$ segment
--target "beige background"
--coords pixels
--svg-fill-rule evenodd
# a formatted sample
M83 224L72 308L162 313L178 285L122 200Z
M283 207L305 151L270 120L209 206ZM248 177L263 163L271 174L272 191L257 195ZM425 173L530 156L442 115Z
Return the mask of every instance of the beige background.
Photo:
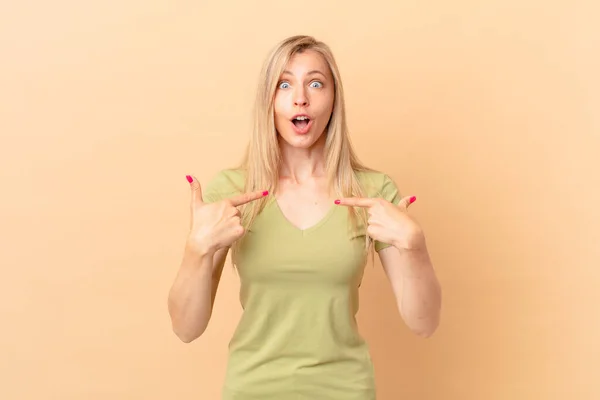
M370 165L390 173L404 193L419 196L411 211L424 226L444 291L443 321L435 336L425 341L408 333L396 310L389 286L378 262L366 272L359 323L372 349L381 399L507 400L600 399L600 329L599 316L600 130L600 8L591 1L351 1L261 2L119 1L4 2L0 7L0 201L1 269L0 399L82 399L218 399L225 367L227 344L240 314L236 277L227 267L213 318L203 338L187 346L172 334L166 306L166 294L178 267L188 224L189 189L184 174L193 173L205 183L216 171L238 162L248 136L250 113L259 66L269 48L287 35L308 32L332 45L346 85L349 121L359 154Z

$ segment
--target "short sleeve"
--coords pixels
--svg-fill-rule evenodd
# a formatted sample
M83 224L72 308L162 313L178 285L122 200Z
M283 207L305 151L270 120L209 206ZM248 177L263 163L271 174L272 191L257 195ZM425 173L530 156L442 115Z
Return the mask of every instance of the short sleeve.
M398 205L402 197L394 181L387 175L383 174L380 188L376 197L382 198L396 205ZM374 241L374 247L377 252L388 247L392 245L387 243L376 241Z
M244 175L242 171L238 170L221 170L205 185L202 188L202 193L203 201L207 203L217 202L218 201L235 196L243 192L244 183Z

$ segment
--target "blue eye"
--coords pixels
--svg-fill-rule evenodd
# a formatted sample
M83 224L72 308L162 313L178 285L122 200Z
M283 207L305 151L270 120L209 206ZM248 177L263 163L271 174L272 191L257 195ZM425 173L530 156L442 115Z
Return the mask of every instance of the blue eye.
M287 82L282 82L281 84L280 82L279 88L284 89L290 86L289 85Z
M322 87L322 83L317 81L313 81L315 82L312 82L310 86L312 87L316 87L318 88Z

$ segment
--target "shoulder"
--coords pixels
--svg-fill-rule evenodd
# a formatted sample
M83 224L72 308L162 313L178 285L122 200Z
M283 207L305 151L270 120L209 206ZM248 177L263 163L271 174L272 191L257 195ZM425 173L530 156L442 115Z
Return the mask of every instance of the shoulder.
M357 170L355 173L361 185L366 197L380 197L390 201L392 201L400 198L399 190L395 182L391 176L384 172L373 170Z
M212 177L202 188L203 197L204 201L208 202L219 201L219 200L237 195L244 191L246 175L245 170L241 169L222 169L212 176Z

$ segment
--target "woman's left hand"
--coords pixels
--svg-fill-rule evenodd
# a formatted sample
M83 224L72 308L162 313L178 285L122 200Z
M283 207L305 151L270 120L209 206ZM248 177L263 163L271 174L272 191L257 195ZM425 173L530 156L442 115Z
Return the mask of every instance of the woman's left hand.
M367 233L375 240L393 245L400 250L419 250L424 248L425 244L425 240L424 235L420 226L407 212L408 207L417 199L413 196L409 196L402 199L397 206L386 200L381 198L344 198L335 201L335 204L346 206L362 207L367 209L369 215Z

